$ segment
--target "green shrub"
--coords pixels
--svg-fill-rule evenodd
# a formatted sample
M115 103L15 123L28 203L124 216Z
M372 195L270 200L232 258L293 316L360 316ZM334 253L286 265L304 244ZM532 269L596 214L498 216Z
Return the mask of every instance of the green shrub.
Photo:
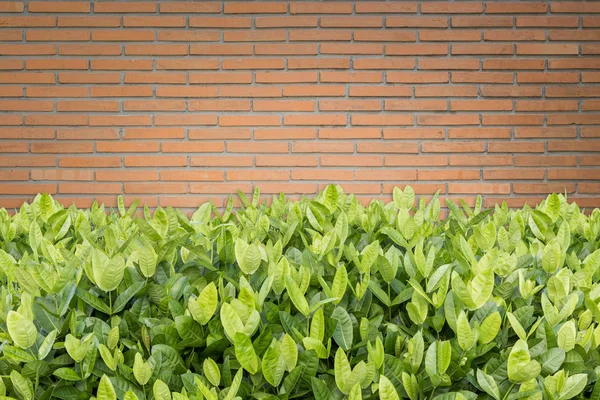
M600 370L600 253L599 249L600 209L587 215L555 193L533 209L510 210L504 205L482 211L480 198L474 208L447 202L451 215L441 221L439 197L416 202L412 188L395 189L393 203L373 202L365 207L337 187L331 186L313 199L290 202L280 195L268 206L239 194L244 207L235 213L230 204L222 214L211 204L204 204L189 219L179 210L158 208L153 214L146 208L138 219L135 206L108 212L96 204L89 210L65 209L47 195L38 195L32 204L24 204L14 216L0 209L0 340L0 397L26 399L206 399L422 399L541 399L600 398L600 384L595 384Z

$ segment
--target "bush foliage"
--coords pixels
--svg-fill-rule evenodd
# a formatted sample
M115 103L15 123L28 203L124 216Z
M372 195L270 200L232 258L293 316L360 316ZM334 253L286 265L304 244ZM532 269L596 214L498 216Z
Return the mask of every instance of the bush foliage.
M223 400L246 399L474 399L541 399L600 398L600 384L596 384L600 370L600 253L599 249L600 209L587 214L555 193L535 207L512 210L505 205L482 211L480 198L474 208L448 201L449 216L441 221L439 196L416 202L412 188L395 189L393 202L372 201L367 207L332 185L316 197L293 202L277 196L270 205L259 203L258 191L250 200L240 193L243 208L234 212L231 201L223 213L207 202L190 217L172 208L136 213L136 204L126 210L120 197L118 211L94 204L90 210L65 209L48 195L40 195L13 215L0 209L0 339L0 396L5 399L192 399Z

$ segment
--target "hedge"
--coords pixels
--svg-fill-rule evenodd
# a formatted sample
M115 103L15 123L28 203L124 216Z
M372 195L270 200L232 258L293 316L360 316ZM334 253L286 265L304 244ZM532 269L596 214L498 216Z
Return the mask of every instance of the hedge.
M90 210L66 209L48 195L39 195L13 215L0 209L0 336L0 396L4 399L192 399L223 400L246 399L474 399L541 399L600 398L600 350L600 243L600 209L586 214L562 195L552 194L534 208L510 209L505 204L483 211L480 197L474 207L445 201L450 215L441 220L439 195L416 202L412 188L395 189L392 203L373 201L366 207L334 185L312 198L288 202L284 196L274 197L271 204L260 203L258 190L250 200L240 193L242 208L234 211L231 200L223 213L210 203L203 204L190 218L174 208L137 211L137 204L125 209L121 197L116 211L94 204Z

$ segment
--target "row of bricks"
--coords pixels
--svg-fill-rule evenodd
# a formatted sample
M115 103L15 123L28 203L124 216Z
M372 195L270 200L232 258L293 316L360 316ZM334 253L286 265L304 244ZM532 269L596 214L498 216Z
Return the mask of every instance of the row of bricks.
M401 180L416 181L458 181L501 180L600 180L600 170L595 168L571 168L543 169L481 169L437 169L433 168L413 170L388 169L384 170L370 169L329 169L259 170L240 169L236 170L168 170L130 169L126 171L105 170L65 169L0 170L0 181L92 181L111 182L177 181L192 182L196 181L213 182L234 181L321 181L397 181Z
M58 166L68 168L103 168L134 167L208 167L212 168L235 167L308 167L324 166L331 167L448 167L477 167L500 166L531 167L537 168L550 166L561 167L600 166L600 157L593 155L493 155L486 154L452 155L407 155L385 156L341 155L291 155L267 155L245 156L219 155L190 156L182 155L139 155L90 157L86 156L58 156ZM30 155L20 155L16 157L0 157L0 167L53 167L57 165L57 156L53 155L40 156Z
M364 29L358 30L330 29L326 30L304 29L283 30L279 29L262 30L230 31L187 29L173 30L169 29L157 30L128 29L116 30L51 29L31 29L24 31L12 30L0 30L0 40L5 41L61 41L138 42L151 42L158 41L175 42L179 41L194 42L270 42L301 41L319 42L324 41L356 41L381 42L450 41L547 41L599 41L600 35L596 29L580 30L528 30L498 29L481 31L470 29L454 29L450 31L421 29L417 31L403 30L376 30ZM382 53L379 46L353 46L357 55L365 51ZM517 50L523 52L531 51L525 47ZM560 52L572 51L572 48L565 48ZM325 47L325 52L330 52L331 48Z
M311 114L309 119L306 114L283 115L222 115L218 116L210 115L171 114L161 115L93 115L65 113L63 114L28 114L24 116L13 114L3 114L0 120L0 125L15 126L27 125L32 126L147 126L156 125L218 125L224 127L257 126L269 127L286 126L347 126L349 117L344 114ZM416 114L389 114L352 115L350 119L352 125L359 126L377 125L384 126L412 126L416 124L422 126L465 126L540 125L570 125L574 124L587 125L600 125L600 113L524 114ZM363 131L348 130L346 135L339 136L349 138L363 138Z
M506 97L517 98L521 97L572 98L600 97L600 87L592 86L562 86L508 85L489 86L461 85L443 85L427 84L411 86L399 85L331 85L321 84L317 85L294 85L279 87L219 87L209 86L160 85L156 87L136 85L134 86L108 85L88 87L66 86L27 86L3 85L0 97L56 98L122 97L186 97L190 98L213 97L252 97L256 98L277 97L385 97ZM216 110L228 110L228 104L249 104L250 99L222 100L197 100L195 104L203 104ZM12 75L17 79L26 80L22 76ZM425 74L424 79L433 79Z
M249 29L253 27L259 29L284 28L410 28L514 28L579 28L594 28L600 26L600 17L596 16L448 16L429 17L399 16L349 16L345 17L325 16L252 17L230 17L142 16L93 16L89 17L73 16L0 16L0 26L9 28L20 27L35 28L56 27L115 28L124 27L129 28L158 27L167 28L171 27L209 29Z
M0 195L17 195L42 193L57 194L165 194L223 194L236 193L238 189L244 192L251 192L253 183L180 183L172 182L150 183L81 183L59 182L61 183L41 183L29 184L23 183L0 186ZM444 194L498 194L503 195L518 194L559 193L596 194L600 193L600 183L581 183L474 183L428 183L419 185L421 190L427 189L426 194L434 193L438 190ZM316 193L317 185L322 191L328 183L268 182L257 183L263 194L276 194L282 192L290 194ZM391 193L396 185L405 180L400 178L397 183L355 183L345 184L354 194L380 194Z
M337 72L332 71L310 72L285 72L267 71L255 73L254 82L263 84L308 83L447 83L486 83L509 84L520 83L561 84L594 83L600 82L600 71L568 72L415 72ZM282 88L270 86L240 86L253 83L253 72L196 73L175 72L171 73L127 72L123 74L118 72L61 72L57 74L49 72L0 72L0 83L17 84L21 83L40 84L63 84L118 84L123 82L127 84L199 84L206 85L231 84L220 88L218 93L215 87L204 87L196 90L206 90L209 97L219 95L229 97L282 97Z
M23 60L14 58L5 58L0 61L0 70L116 70L120 71L135 70L151 71L170 70L281 70L340 69L369 70L460 70L529 70L600 69L600 61L597 57L555 58L538 59L534 58L509 59L447 58L412 58L400 57L378 58L330 58L251 58L219 59L192 58L176 59L131 59L113 58L88 60L76 58L66 58L54 59L48 58ZM264 74L263 77L276 76ZM236 83L236 79L232 78L232 83Z
M419 142L373 141L350 142L340 141L321 142L317 141L301 142L264 141L260 142L232 141L198 141L194 142L182 141L98 141L64 142L60 143L38 142L29 143L22 141L0 141L0 153L43 153L64 154L75 153L79 154L90 153L153 153L157 152L170 153L249 153L258 154L263 153L276 154L301 153L395 153L413 154L428 153L528 153L561 152L600 152L600 141L585 140L579 141L568 140L528 141L519 140L511 141L436 141ZM355 157L357 164L381 164L381 156L372 157ZM335 139L339 137L339 132L326 130L318 135L324 139ZM321 165L328 165L336 160L322 157ZM380 134L376 129L372 136L378 138Z
M480 2L462 3L434 2L355 2L297 2L235 2L211 1L192 3L182 1L162 2L145 1L141 2L123 2L115 3L98 1L94 2L74 1L32 1L27 3L27 11L43 13L88 13L92 11L96 13L212 13L239 14L270 13L279 14L283 13L300 14L340 14L365 13L480 13L484 12L490 14L523 13L545 13L549 11L553 13L600 13L600 5L592 3L570 2ZM18 13L25 11L25 3L17 1L8 1L0 5L0 12L13 12Z
M0 100L0 112L10 111L65 112L104 112L137 111L211 111L301 112L330 111L449 111L507 111L528 112L553 111L600 111L600 100L481 100L450 100L446 99L426 100L374 99L338 100L252 100L125 100L121 101L115 100L59 100L55 102L50 100ZM182 93L173 93L165 88L168 97L188 97ZM157 96L162 97L163 88L157 88Z
M363 131L362 138L379 137L389 140L404 140L417 139L422 140L459 139L519 139L570 138L600 138L600 127L583 127L565 126L563 127L538 127L462 128L357 128L350 129L314 128L187 128L180 127L120 128L113 127L95 128L76 128L64 129L23 127L0 128L0 139L77 140L108 140L125 139L125 141L140 139L191 139L190 145L194 146L194 140L247 140L252 139L260 141L267 140L313 140L317 138L354 139Z
M152 56L156 55L173 56L202 55L200 56L289 55L368 55L404 56L425 55L501 55L505 56L520 55L600 55L600 44L559 43L523 43L511 44L490 43L478 44L447 43L413 44L407 43L395 44L327 42L319 44L297 44L293 43L275 44L124 44L0 44L0 55L5 56L40 55L63 55L118 56L123 54L129 56ZM372 42L379 34L375 33Z

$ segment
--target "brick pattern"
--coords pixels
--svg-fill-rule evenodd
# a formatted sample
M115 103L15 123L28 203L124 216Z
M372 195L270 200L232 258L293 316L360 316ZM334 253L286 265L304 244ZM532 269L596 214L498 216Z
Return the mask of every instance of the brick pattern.
M340 2L42 1L5 1L0 4L0 206L14 207L39 192L50 192L66 204L89 206L94 199L114 206L117 194L124 194L128 203L139 197L150 206L194 207L210 198L220 206L230 193L251 191L258 184L265 196L282 191L292 195L311 194L333 181L365 199L389 197L394 185L411 184L419 194L440 191L444 197L473 199L483 193L487 206L505 198L512 207L539 200L550 191L566 192L583 207L600 206L600 2L386 2L370 1Z

